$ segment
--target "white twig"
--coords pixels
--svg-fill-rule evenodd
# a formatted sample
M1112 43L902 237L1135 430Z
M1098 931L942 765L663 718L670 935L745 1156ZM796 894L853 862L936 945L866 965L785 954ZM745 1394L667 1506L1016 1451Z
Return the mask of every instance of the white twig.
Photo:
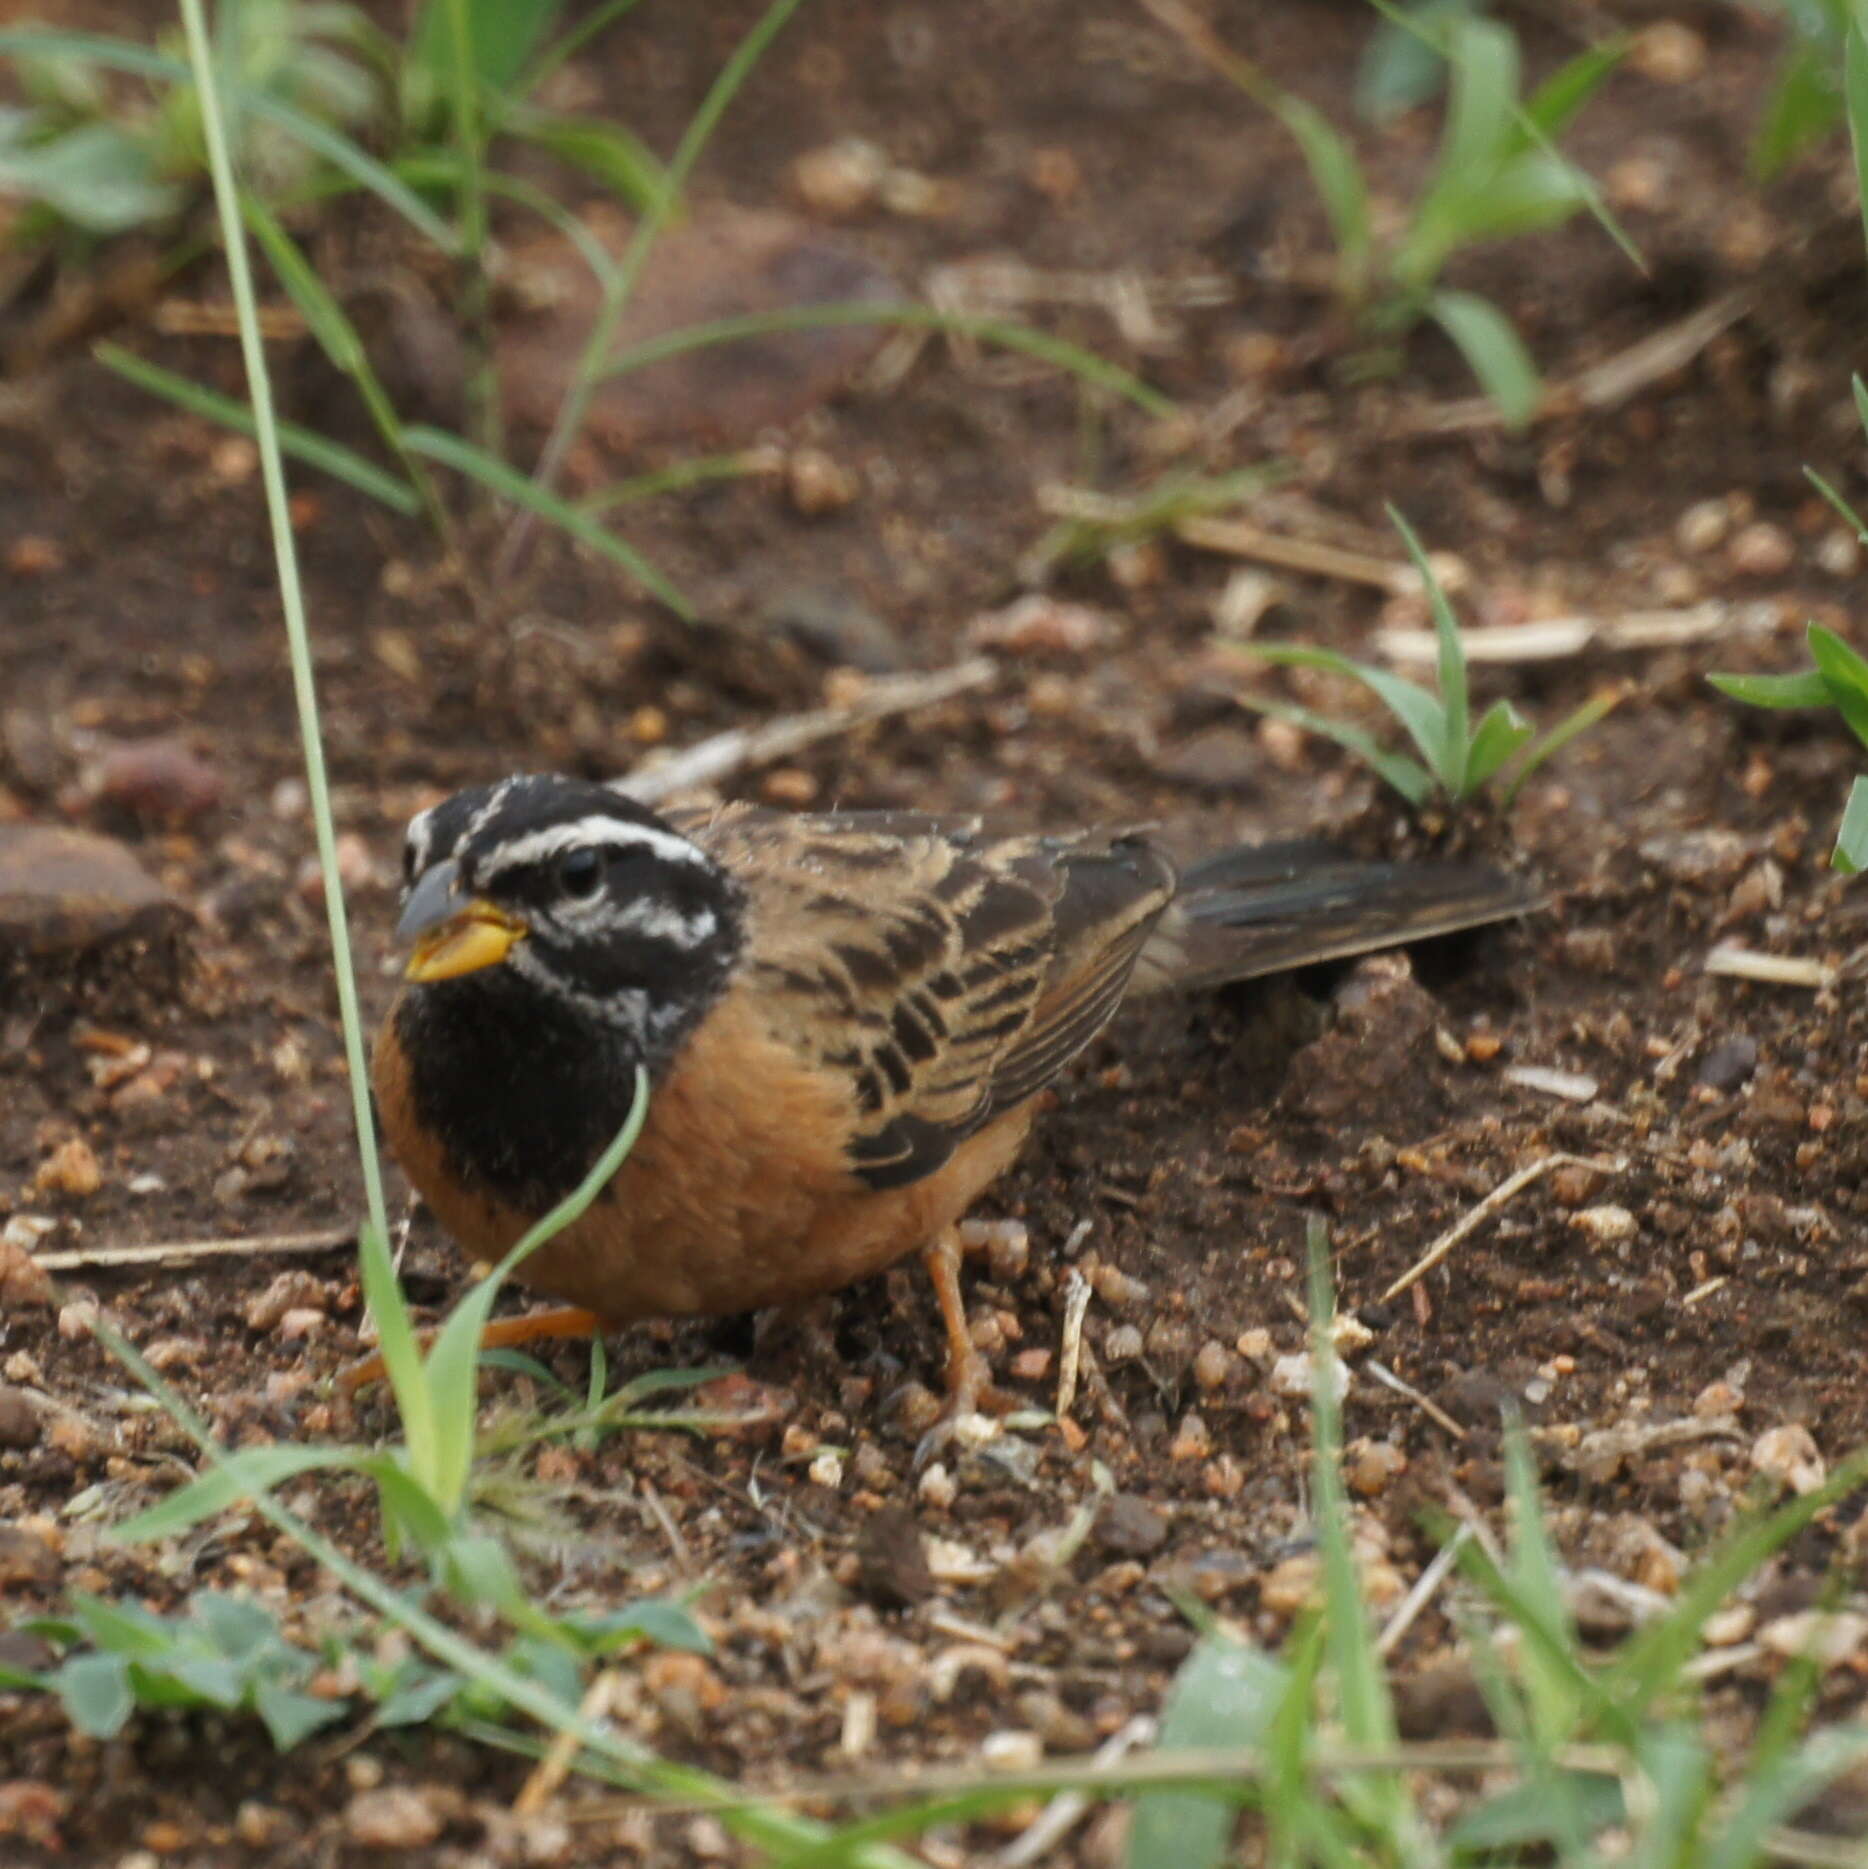
M1023 1869L1024 1865L1038 1862L1057 1846L1090 1807L1090 1799L1080 1792L1066 1792L1053 1797L1044 1810L1020 1836L992 1860L1001 1869ZM1149 1715L1134 1715L1094 1753L1091 1764L1100 1769L1111 1768L1135 1748L1151 1745L1157 1736L1157 1722Z
M1435 1594L1457 1561L1459 1551L1472 1537L1471 1528L1462 1524L1449 1540L1441 1547L1397 1609L1381 1633L1376 1645L1378 1655L1385 1658L1391 1654Z
M1717 638L1772 633L1776 627L1776 606L1710 601L1682 609L1631 612L1611 617L1576 615L1532 620L1526 623L1461 630L1468 660L1506 665L1570 658L1589 652L1627 652L1688 646ZM1376 631L1375 646L1386 658L1403 663L1433 665L1439 653L1439 638L1433 629L1397 627Z
M183 1240L142 1245L84 1247L33 1254L34 1262L48 1271L61 1272L88 1268L177 1263L210 1257L250 1257L274 1255L310 1255L353 1245L357 1237L354 1225L312 1232L241 1238Z
M1719 943L1707 955L1703 968L1707 973L1762 983L1822 990L1836 984L1840 970L1831 963L1807 958L1769 954L1731 943Z
M1388 1304L1419 1281L1492 1214L1551 1169L1570 1163L1608 1173L1621 1173L1622 1163L1609 1163L1567 1153L1556 1153L1538 1160L1509 1177L1436 1240L1419 1261L1382 1293L1379 1302Z
M1437 1425L1456 1439L1466 1439L1466 1429L1420 1391L1406 1382L1377 1359L1365 1359L1362 1366L1366 1373L1417 1407Z
M781 759L869 722L931 706L992 682L998 667L990 658L976 657L943 670L873 679L860 699L846 706L812 710L749 729L729 730L611 782L615 790L652 806L678 793L711 784L746 767Z

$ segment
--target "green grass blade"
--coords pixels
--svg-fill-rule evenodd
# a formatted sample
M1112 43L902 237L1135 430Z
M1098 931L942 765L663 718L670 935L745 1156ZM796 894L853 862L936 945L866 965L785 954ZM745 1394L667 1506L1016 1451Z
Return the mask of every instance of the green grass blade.
M1492 302L1474 293L1444 289L1436 290L1427 302L1427 312L1455 345L1509 429L1522 430L1537 414L1543 398L1542 379L1530 354L1507 316Z
M616 269L614 258L580 218L545 190L515 176L488 169L483 178L487 194L523 206L549 225L579 254L603 288L607 289ZM397 160L393 171L414 188L460 188L464 161L455 151L431 150Z
M522 95L536 90L543 80L603 31L634 8L641 0L605 0L604 4L595 6L540 54L517 88Z
M1732 1591L1820 1515L1868 1480L1868 1449L1842 1462L1823 1485L1744 1525L1690 1572L1678 1595L1664 1615L1636 1634L1602 1676L1603 1690L1634 1713L1645 1709L1657 1696L1671 1689L1682 1667L1698 1645L1704 1622Z
M113 1527L109 1535L115 1542L136 1543L176 1536L200 1522L217 1515L241 1499L253 1497L301 1474L327 1469L356 1467L362 1450L322 1445L283 1444L244 1450L219 1467L181 1487L156 1504Z
M1864 222L1864 235L1868 238L1868 25L1859 6L1852 6L1846 30L1843 93L1856 171L1859 210Z
M1794 47L1780 67L1750 150L1749 167L1753 180L1766 183L1780 174L1797 155L1819 138L1826 136L1843 114L1844 102L1830 63L1834 53L1809 41Z
M1806 465L1803 470L1806 477L1825 501L1855 533L1859 542L1868 544L1868 523L1828 480Z
M1509 28L1488 19L1464 17L1453 20L1444 41L1449 68L1448 104L1438 156L1430 183L1413 216L1417 222L1430 222L1446 215L1452 203L1483 191L1508 151L1518 91L1519 59L1516 37Z
M1523 785L1543 764L1621 704L1630 690L1622 687L1604 691L1588 699L1528 747L1504 789L1501 802L1508 809L1515 801Z
M370 1097L358 997L320 729L310 641L270 382L259 326L258 305L240 212L240 194L223 122L221 91L212 65L202 0L181 0L216 207L235 304L287 638L324 898L368 1226L386 1235L386 1213Z
M1072 373L1091 386L1118 394L1152 415L1172 413L1174 402L1118 366L1082 348L1015 321L944 312L914 303L852 300L726 318L684 328L650 340L609 360L600 373L607 380L695 350L767 336L842 326L876 324L926 329L967 338L1025 354Z
M1832 701L1857 739L1868 747L1868 664L1840 635L1812 621L1806 628L1806 641Z
M1438 700L1424 689L1405 678L1370 664L1360 663L1339 653L1306 644L1241 644L1239 650L1275 666L1306 667L1332 673L1368 687L1394 715L1429 762L1438 764L1445 735L1444 713Z
M1560 138L1624 57L1627 47L1626 40L1615 38L1585 49L1553 73L1526 101L1513 129L1510 147L1526 149Z
M1868 777L1857 776L1852 785L1831 857L1831 867L1841 874L1854 875L1868 867Z
M456 1305L430 1351L424 1371L434 1421L433 1443L423 1448L410 1441L411 1466L416 1478L430 1491L445 1514L452 1516L463 1500L472 1463L476 1409L476 1383L481 1341L494 1300L513 1271L538 1247L578 1219L609 1183L634 1145L645 1120L650 1099L646 1072L638 1065L632 1106L624 1124L576 1189L527 1230L488 1275Z
M1813 669L1785 675L1747 675L1711 673L1706 676L1708 683L1720 692L1747 705L1772 709L1818 708L1831 706L1831 693L1819 671Z
M504 132L531 143L598 182L620 198L641 210L657 199L667 184L663 169L646 147L623 127L605 119L567 117L552 113L520 110L506 113L499 124Z
M638 552L579 509L460 436L419 424L404 431L404 440L411 452L466 474L523 509L545 519L625 570L683 620L693 622L694 612L681 592Z
M326 285L275 216L249 192L242 198L242 214L249 231L261 245L278 279L332 365L343 374L354 378L366 365L365 351L359 334Z
M509 91L536 53L561 12L561 0L465 0L472 73L478 82L498 93ZM426 72L435 97L447 94L455 42L450 27L450 0L425 0L403 55L405 62Z
M1768 1849L1769 1833L1835 1780L1856 1770L1868 1757L1868 1731L1854 1726L1828 1728L1813 1734L1801 1747L1763 1768L1748 1768L1736 1808L1722 1814L1719 1828L1705 1853L1694 1858L1694 1869L1748 1869L1771 1858L1788 1859Z
M1434 776L1406 754L1386 752L1370 735L1349 723L1333 719L1297 705L1242 693L1237 698L1240 704L1256 711L1288 722L1341 745L1367 765L1394 790L1417 808L1425 803L1434 790Z
M661 191L643 212L592 325L566 393L547 435L533 479L543 492L554 487L571 444L582 429L594 393L604 377L624 314L659 235L678 205L686 183L722 116L802 0L772 0L730 55L689 122L669 162ZM501 553L500 570L509 570L529 531L528 514L522 514Z
M1418 536L1397 507L1390 503L1387 509L1422 580L1432 611L1439 645L1438 668L1439 697L1444 716L1444 738L1438 758L1430 754L1429 761L1450 798L1457 800L1466 794L1469 745L1469 693L1463 639L1449 603Z
M309 115L259 89L228 82L227 96L243 110L277 125L391 207L446 253L456 252L453 232L417 195L354 142ZM110 36L29 26L0 29L0 56L73 60L173 84L190 81L189 66L179 59Z
M595 517L616 507L721 480L742 478L771 470L771 454L753 449L720 455L695 457L632 476L591 493L578 502L581 509Z
M1353 302L1367 292L1373 247L1372 222L1367 185L1353 146L1314 106L1290 93L1278 93L1270 105L1299 146L1313 184L1323 204L1337 248L1340 293Z
M280 445L287 455L319 470L406 517L420 513L422 504L412 488L356 453L313 432L286 422L278 425ZM250 408L138 357L114 344L100 343L93 353L106 367L153 394L250 438L256 433Z
M1568 1644L1569 1652L1561 1665L1553 1665L1537 1644L1526 1644L1522 1664L1533 1741L1545 1752L1571 1737L1581 1707L1574 1684L1585 1668L1570 1620L1564 1610L1560 1568L1542 1508L1533 1461L1522 1423L1514 1421L1508 1429L1506 1444L1506 1484L1511 1516L1512 1536L1508 1573L1517 1589L1530 1599L1551 1605L1550 1630Z

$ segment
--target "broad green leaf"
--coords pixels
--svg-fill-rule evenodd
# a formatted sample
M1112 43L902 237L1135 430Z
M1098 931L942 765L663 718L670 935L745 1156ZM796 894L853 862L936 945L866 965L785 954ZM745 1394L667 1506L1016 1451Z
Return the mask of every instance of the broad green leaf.
M1425 803L1435 789L1433 775L1407 754L1385 752L1371 736L1351 724L1327 717L1307 708L1248 694L1236 696L1240 704L1275 718L1282 719L1339 744L1363 761L1400 795L1417 807Z
M321 471L399 513L412 517L420 511L420 501L411 488L355 452L299 426L283 423L279 425L281 447L287 455ZM249 405L229 399L106 342L97 346L93 354L107 367L146 390L196 414L250 437L255 433Z
M64 220L91 233L109 235L165 222L179 212L187 198L182 188L155 175L146 146L112 123L81 124L47 142L34 145L0 144L0 196L11 195L42 204Z
M449 1670L426 1671L412 1666L375 1706L373 1712L375 1723L382 1728L424 1724L457 1697L463 1685L463 1677Z
M590 1653L605 1654L638 1638L661 1647L704 1655L713 1653L713 1643L684 1605L664 1599L651 1599L599 1619L591 1633Z
M1446 40L1450 90L1447 116L1434 183L1467 191L1479 185L1509 147L1519 87L1519 54L1515 32L1500 23L1480 17L1455 20Z
M181 1703L191 1698L225 1710L240 1706L245 1696L248 1680L238 1663L222 1656L181 1655L157 1661L132 1663L132 1680L144 1705L161 1705L169 1696L169 1683L182 1690Z
M94 1738L112 1739L129 1720L135 1705L127 1658L114 1652L80 1655L64 1662L51 1680L73 1724Z
M1806 631L1806 640L1831 699L1858 740L1868 746L1868 664L1846 641L1822 625L1810 623Z
M1367 286L1372 240L1368 189L1352 144L1333 127L1321 112L1300 98L1287 93L1276 96L1272 107L1299 145L1313 183L1323 203L1337 247L1342 289L1351 298L1359 298Z
M1715 689L1744 704L1771 709L1815 708L1831 706L1831 694L1819 671L1812 669L1785 675L1744 675L1720 673L1707 674L1706 679Z
M238 82L226 85L227 96L241 110L273 122L397 211L444 252L455 254L459 245L454 232L407 187L353 141L309 115L259 89ZM93 64L172 84L192 82L186 62L110 36L28 26L0 29L0 56L35 56Z
M1286 1681L1286 1671L1279 1662L1232 1635L1217 1632L1201 1640L1181 1668L1167 1697L1157 1743L1159 1751L1257 1746L1261 1741ZM1210 1869L1221 1861L1237 1815L1235 1802L1197 1789L1152 1790L1137 1798L1126 1858L1129 1869Z
M426 1558L443 1547L453 1533L453 1520L433 1493L391 1454L377 1455L367 1468L370 1476L376 1483L385 1520L414 1549ZM426 1401L430 1393L424 1383L422 1394Z
M237 1659L259 1654L270 1648L285 1649L280 1629L272 1613L261 1603L253 1599L204 1589L190 1599L189 1611L225 1655Z
M1485 1798L1459 1815L1447 1838L1458 1860L1491 1861L1495 1855L1549 1846L1563 1833L1592 1835L1623 1821L1627 1811L1620 1783L1611 1777L1552 1771ZM1520 1860L1505 1854L1503 1861Z
M480 83L501 94L511 90L556 23L562 0L464 0L473 72ZM445 93L453 60L449 0L425 0L404 54L409 63L425 70L437 93Z
M693 621L694 612L681 592L632 547L572 505L462 437L423 425L406 429L403 439L410 451L463 473L518 505L557 526L567 534L619 565L684 621Z
M569 117L541 111L522 110L509 113L500 125L503 130L548 151L559 160L589 176L635 207L645 207L657 199L665 184L665 172L649 150L623 126L603 119Z
M1359 115L1379 123L1429 102L1443 87L1446 63L1441 44L1447 27L1455 17L1475 11L1479 0L1418 0L1404 11L1383 18L1368 41L1358 67L1356 102Z
M1543 386L1536 366L1507 316L1488 300L1468 292L1439 289L1429 299L1427 310L1456 346L1508 427L1521 430L1533 419L1542 400Z
M132 1600L109 1601L75 1589L67 1593L73 1618L93 1644L100 1648L132 1658L159 1658L169 1653L175 1640L170 1623Z
M346 1717L349 1710L346 1702L319 1698L272 1682L261 1682L254 1687L251 1698L253 1710L264 1724L277 1751L288 1752L318 1730Z
M1857 777L1852 785L1831 858L1831 867L1841 874L1855 875L1868 866L1868 778Z

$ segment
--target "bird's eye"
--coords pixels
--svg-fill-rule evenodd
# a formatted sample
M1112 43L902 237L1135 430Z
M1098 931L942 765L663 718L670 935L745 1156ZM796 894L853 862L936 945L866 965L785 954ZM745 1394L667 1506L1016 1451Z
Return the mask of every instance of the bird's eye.
M563 893L574 898L587 899L596 893L602 882L604 865L601 853L593 848L583 847L566 851L557 864L557 880Z

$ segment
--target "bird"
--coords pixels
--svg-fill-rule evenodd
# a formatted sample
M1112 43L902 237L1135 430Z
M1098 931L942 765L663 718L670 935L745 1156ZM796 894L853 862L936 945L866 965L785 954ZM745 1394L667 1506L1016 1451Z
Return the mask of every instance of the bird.
M561 1303L493 1326L502 1342L610 1330L644 1318L731 1314L797 1303L849 1286L917 1253L931 1276L945 1327L948 1407L956 1416L1002 1401L970 1336L962 1294L960 1220L1017 1158L1044 1095L1132 995L1204 988L1509 918L1535 901L1522 878L1458 862L1365 862L1313 841L1226 848L1180 871L1147 826L1044 831L1000 827L980 817L891 810L799 814L741 803L655 812L611 784L554 774L520 774L457 793L413 817L405 838L399 943L409 947L403 981L374 1044L371 1082L385 1135L414 1189L472 1259L494 1260L586 1178L633 1110L639 1067L651 1085L647 1114L630 1153L587 1211L524 1259L515 1276Z

